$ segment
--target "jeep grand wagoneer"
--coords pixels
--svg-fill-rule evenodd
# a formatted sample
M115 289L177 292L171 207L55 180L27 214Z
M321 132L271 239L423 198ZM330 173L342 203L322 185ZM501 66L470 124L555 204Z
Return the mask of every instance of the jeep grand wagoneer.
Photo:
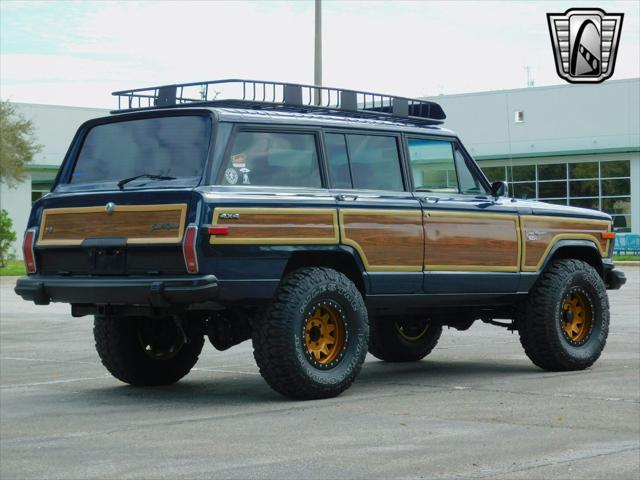
M489 183L455 134L441 127L446 115L438 104L421 100L331 88L257 81L227 80L116 92L120 108L110 116L89 121L78 129L50 193L34 204L23 243L28 274L15 287L19 295L38 304L69 302L74 317L93 315L96 348L106 368L117 378L132 385L157 385L175 382L191 371L207 338L221 351L251 338L256 362L269 385L286 396L306 399L336 396L353 383L367 353L387 362L419 361L433 350L445 325L465 331L478 320L518 331L525 352L538 367L550 370L579 370L594 364L605 344L610 321L606 288L619 288L626 279L612 264L612 218L602 212L510 198L505 182Z

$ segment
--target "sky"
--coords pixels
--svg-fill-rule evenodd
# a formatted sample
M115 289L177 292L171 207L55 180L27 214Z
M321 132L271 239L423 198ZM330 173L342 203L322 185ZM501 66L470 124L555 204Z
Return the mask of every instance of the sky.
M4 0L0 2L0 98L10 101L109 108L117 106L111 91L147 86L228 78L247 78L313 84L314 4L312 0L282 1L154 1L61 1L23 2ZM323 85L408 96L424 96L527 87L525 66L530 65L536 86L565 83L556 74L545 13L563 12L570 7L599 7L610 13L625 13L614 79L640 77L640 1L555 2L371 1L323 1Z

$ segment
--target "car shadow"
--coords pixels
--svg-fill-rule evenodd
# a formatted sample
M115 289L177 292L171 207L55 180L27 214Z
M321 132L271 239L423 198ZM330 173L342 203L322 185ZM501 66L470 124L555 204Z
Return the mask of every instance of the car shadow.
M291 404L291 401L273 391L259 375L248 374L220 376L214 372L209 376L206 371L200 371L198 377L192 374L174 385L155 387L134 387L111 379L112 385L93 386L74 393L72 401L80 401L93 404L107 404L112 407L123 407L133 404L142 404L149 408L164 408L172 405L193 408L208 408L213 405L222 407L227 406ZM348 392L358 394L358 386L366 386L367 395L378 386L381 393L390 385L404 385L431 386L441 388L453 388L463 384L491 383L507 381L512 378L537 377L541 374L550 374L525 363L502 363L487 361L424 360L419 362L405 363L390 363L375 360L366 362L358 378Z

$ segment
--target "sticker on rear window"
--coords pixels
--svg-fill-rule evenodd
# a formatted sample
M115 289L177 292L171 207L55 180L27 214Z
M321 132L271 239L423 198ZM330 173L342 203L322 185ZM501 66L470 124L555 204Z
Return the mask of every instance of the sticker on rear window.
M227 168L224 177L228 184L232 184L234 185L238 183L239 177L238 172L233 168Z

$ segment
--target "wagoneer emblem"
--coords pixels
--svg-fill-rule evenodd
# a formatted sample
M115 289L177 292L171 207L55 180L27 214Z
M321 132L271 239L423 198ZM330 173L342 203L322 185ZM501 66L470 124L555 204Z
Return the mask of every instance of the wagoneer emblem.
M238 219L240 218L240 214L238 213L221 213L219 216L220 219Z
M115 208L115 203L111 202L108 202L105 206L105 210L108 215L110 215L114 212Z
M151 224L150 229L152 230L150 231L165 230L175 230L179 229L179 224L169 223L158 223L154 224Z

